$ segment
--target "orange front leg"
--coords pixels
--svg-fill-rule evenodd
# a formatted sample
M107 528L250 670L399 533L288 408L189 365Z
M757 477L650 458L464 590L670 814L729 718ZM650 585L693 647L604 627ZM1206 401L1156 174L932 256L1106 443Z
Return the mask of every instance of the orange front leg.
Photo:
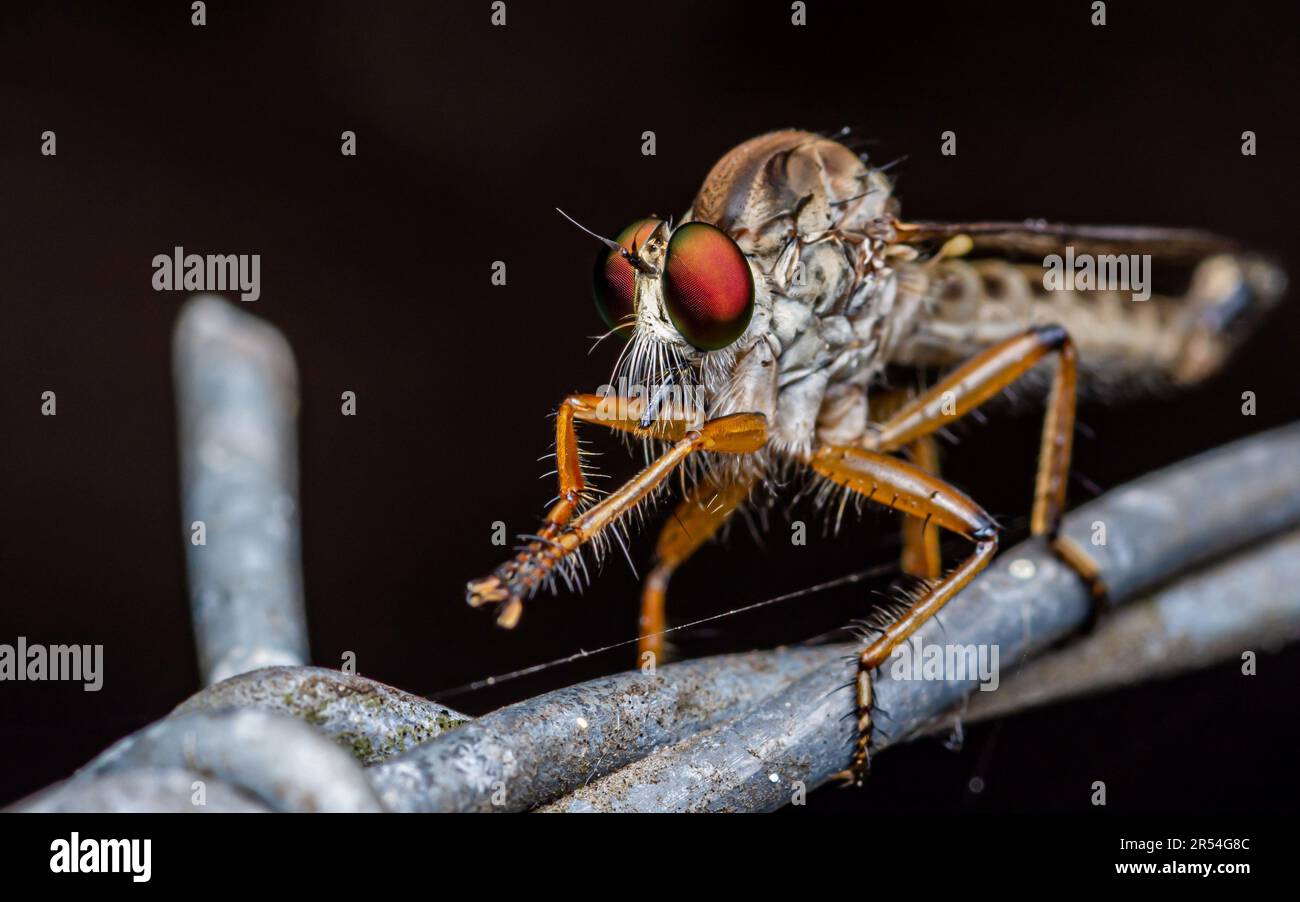
M467 601L472 607L494 602L499 604L497 623L507 629L516 625L522 612L523 599L532 596L540 586L552 581L558 568L579 566L581 562L577 554L581 547L599 536L622 516L634 508L668 477L677 466L691 454L701 451L728 454L747 454L761 449L767 441L766 419L760 414L735 414L707 422L687 432L685 424L665 424L649 437L668 438L679 428L683 433L669 450L621 487L581 514L564 508L566 500L563 496L549 515L541 533L513 559L498 567L491 576L467 584ZM618 426L640 435L641 426ZM558 510L566 517L562 524L555 515Z
M472 607L494 602L502 605L499 617L502 625L511 626L518 618L522 606L511 602L503 577L511 568L522 565L552 542L577 512L595 502L584 475L575 422L582 421L633 434L639 437L678 441L685 435L689 424L682 418L657 420L647 427L642 427L640 418L644 404L640 399L594 394L572 394L564 399L557 410L555 453L558 482L558 497L547 513L538 531L512 561L499 567L495 575L470 584L468 602Z
M689 422L680 418L660 419L643 428L640 419L645 403L640 399L590 394L572 394L561 403L556 416L556 456L559 491L558 499L549 512L539 536L547 538L568 521L590 498L581 460L576 431L576 421L592 423L611 429L630 433L638 437L677 441L685 435Z

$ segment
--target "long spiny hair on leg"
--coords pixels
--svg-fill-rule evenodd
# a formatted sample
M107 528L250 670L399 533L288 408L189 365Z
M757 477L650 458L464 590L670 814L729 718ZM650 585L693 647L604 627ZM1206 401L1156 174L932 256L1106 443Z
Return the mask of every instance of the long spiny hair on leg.
M845 786L852 785L861 786L870 771L870 754L873 732L885 733L875 724L874 676L862 664L862 653L870 643L884 635L909 609L935 586L938 581L903 573L885 592L876 592L883 600L865 617L854 621L848 626L863 650L848 657L858 668L853 684L855 691L855 710L845 716L856 716L857 720L850 767L837 775Z

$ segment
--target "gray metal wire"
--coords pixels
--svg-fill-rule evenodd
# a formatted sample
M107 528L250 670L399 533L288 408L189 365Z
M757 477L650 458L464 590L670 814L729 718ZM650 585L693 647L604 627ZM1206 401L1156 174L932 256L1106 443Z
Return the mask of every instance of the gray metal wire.
M287 343L272 328L214 298L198 298L181 314L176 339L186 517L208 521L208 545L190 548L192 603L202 666L209 685L168 717L117 743L68 780L13 806L13 810L293 810L298 811L769 810L787 803L797 787L814 788L846 765L852 736L851 645L791 648L703 659L602 678L514 704L478 719L362 677L293 663L308 659L299 564L293 427L297 381ZM877 750L952 724L954 716L978 719L1236 656L1300 634L1300 424L1237 442L1123 486L1069 514L1063 530L1099 558L1116 604L1134 602L1087 638L1020 666L1083 622L1089 606L1081 585L1035 540L1006 551L920 634L929 643L998 645L1004 670L1021 670L993 693L976 693L973 680L895 680L886 668L877 674ZM1095 522L1106 524L1107 544L1090 543ZM193 802L198 783L204 786L204 807ZM1204 568L1160 589L1168 579Z
M919 735L949 728L960 718L986 719L1082 692L1148 679L1273 645L1279 636L1300 637L1300 533L1293 532L1260 552L1231 560L1187 584L1177 585L1103 625L1093 637L1065 651L1051 654L992 693L975 692L973 683L894 680L887 668L877 673L877 752ZM853 674L842 659L852 646L828 650L826 664L711 732L690 737L577 790L543 808L552 811L768 811L789 803L797 790L817 787L845 766L853 725L851 691L841 688ZM995 603L996 579L952 602L973 598L1020 609L1008 617L944 617L945 636L931 635L930 640L956 644L1001 643L1005 660L1013 662L1059 633L1058 599L1029 585ZM1233 604L1248 592L1256 603L1238 609ZM1009 631L1017 618L1023 631L1019 639ZM964 698L972 698L969 712L960 707ZM1125 658L1145 646L1137 660ZM1212 619L1199 621L1202 608Z
M290 347L277 329L215 296L202 295L185 304L174 333L173 351L180 437L183 522L192 613L202 678L206 685L262 666L303 664L309 660L300 559L296 422L299 403L296 367ZM194 543L194 523L202 522L205 544Z

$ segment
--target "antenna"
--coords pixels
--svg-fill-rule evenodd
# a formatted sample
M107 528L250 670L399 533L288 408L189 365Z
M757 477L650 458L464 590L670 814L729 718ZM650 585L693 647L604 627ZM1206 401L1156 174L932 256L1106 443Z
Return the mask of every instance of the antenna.
M602 236L587 228L556 206L556 211L571 223L585 233L595 238L611 250L619 254L638 270L646 274L653 275L657 274L657 269L640 258L634 250L630 251L613 241Z

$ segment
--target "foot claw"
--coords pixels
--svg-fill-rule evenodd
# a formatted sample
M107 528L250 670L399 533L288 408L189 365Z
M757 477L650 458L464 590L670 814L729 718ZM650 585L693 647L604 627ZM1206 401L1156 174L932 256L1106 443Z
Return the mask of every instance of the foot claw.
M500 606L497 616L497 625L506 629L513 629L518 623L522 614L523 603L518 597L511 598Z
M469 582L466 588L466 599L468 604L475 608L494 603L498 605L497 622L502 628L510 629L516 626L522 614L522 601L498 574Z
M468 582L466 588L466 601L472 607L479 607L485 604L505 601L509 597L509 593L499 578L495 575Z

